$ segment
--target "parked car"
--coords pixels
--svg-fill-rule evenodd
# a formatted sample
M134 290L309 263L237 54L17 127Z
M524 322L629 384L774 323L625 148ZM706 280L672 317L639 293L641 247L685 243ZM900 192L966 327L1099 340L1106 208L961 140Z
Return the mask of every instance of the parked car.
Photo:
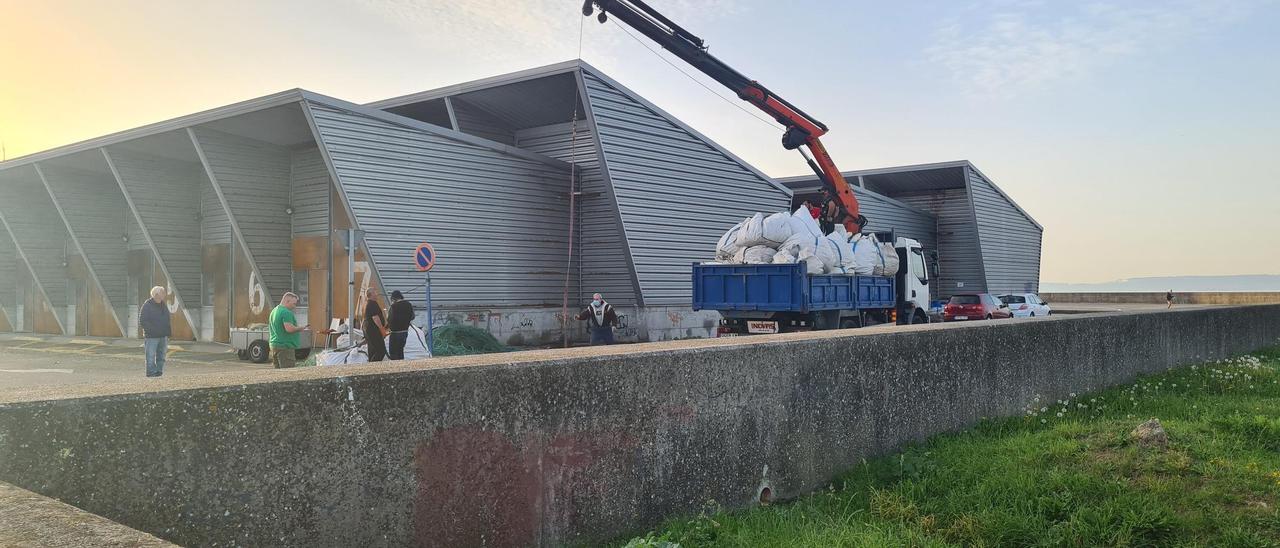
M1019 294L1012 294L1002 295L999 297L1002 302L1008 306L1014 317L1025 317L1048 316L1051 314L1051 309L1048 304L1041 299L1035 293L1023 293Z
M943 319L948 322L957 321L1012 318L1013 316L1007 305L989 293L974 293L953 295L943 309Z

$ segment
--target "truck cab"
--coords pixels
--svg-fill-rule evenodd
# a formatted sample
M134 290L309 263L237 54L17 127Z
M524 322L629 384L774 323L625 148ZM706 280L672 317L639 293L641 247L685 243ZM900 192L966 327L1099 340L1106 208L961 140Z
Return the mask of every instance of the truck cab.
M892 240L899 257L899 270L895 278L899 300L898 324L927 323L931 299L931 287L936 261L928 260L920 243L916 240L903 237L898 237Z

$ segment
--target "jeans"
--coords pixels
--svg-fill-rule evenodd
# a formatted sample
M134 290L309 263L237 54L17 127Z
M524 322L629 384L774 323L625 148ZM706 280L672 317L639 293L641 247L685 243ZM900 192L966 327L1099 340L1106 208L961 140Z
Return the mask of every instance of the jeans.
M591 345L610 345L614 344L614 331L612 327L591 327Z
M154 338L145 338L144 341L146 372L146 377L158 377L162 375L167 351L167 345L168 337L158 337Z
M392 360L404 360L404 348L406 344L408 335L407 331L395 332L390 333L389 338L390 347L388 351L388 357Z

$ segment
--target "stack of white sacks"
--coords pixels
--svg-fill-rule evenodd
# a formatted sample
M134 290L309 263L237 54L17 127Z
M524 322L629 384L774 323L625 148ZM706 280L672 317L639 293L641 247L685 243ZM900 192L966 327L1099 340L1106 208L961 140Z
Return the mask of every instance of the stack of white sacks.
M766 216L759 213L737 224L722 236L718 243L715 258L718 263L741 264L777 264L804 263L809 274L831 274L892 276L897 273L899 266L898 256L891 242L879 242L874 234L848 234L842 226L837 226L832 234L824 236L818 224L806 208L800 208L793 213L781 212Z

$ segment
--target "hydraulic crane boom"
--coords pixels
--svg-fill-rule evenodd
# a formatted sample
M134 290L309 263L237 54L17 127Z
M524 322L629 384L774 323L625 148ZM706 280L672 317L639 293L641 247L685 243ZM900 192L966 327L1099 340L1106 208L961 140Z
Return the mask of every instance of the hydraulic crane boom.
M599 21L604 24L610 14L659 44L664 48L733 91L742 99L756 106L786 127L782 140L783 148L799 150L811 167L834 197L839 208L839 216L836 220L852 234L859 234L868 221L860 214L858 200L819 139L828 131L827 126L775 94L757 82L748 78L708 53L704 41L656 11L642 0L585 0L582 9L584 16L591 16L594 6L600 8Z

